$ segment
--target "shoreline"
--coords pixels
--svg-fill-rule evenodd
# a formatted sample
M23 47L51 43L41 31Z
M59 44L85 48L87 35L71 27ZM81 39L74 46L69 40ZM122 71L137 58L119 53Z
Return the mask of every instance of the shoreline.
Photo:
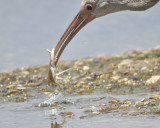
M99 114L112 111L113 110L119 112L116 114L122 114L131 116L138 115L147 115L158 116L160 112L160 107L159 109L160 101L160 47L155 49L140 51L134 51L108 57L104 57L88 58L71 61L60 62L58 65L58 71L62 71L72 67L72 70L60 76L63 78L59 80L60 86L55 87L51 86L47 86L47 66L39 66L20 69L2 73L0 73L0 101L5 102L28 102L33 99L48 97L52 96L57 90L65 94L65 96L78 97L82 95L87 96L96 94L97 101L102 100L100 95L109 95L110 99L104 100L104 104L100 104L96 112ZM96 113L89 110L88 113L92 114Z

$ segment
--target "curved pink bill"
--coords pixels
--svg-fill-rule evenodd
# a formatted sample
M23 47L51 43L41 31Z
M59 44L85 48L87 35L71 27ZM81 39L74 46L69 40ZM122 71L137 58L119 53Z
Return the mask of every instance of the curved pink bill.
M57 65L57 63L64 49L67 45L73 38L84 26L95 18L96 17L91 17L90 13L88 13L82 8L80 11L71 23L67 29L64 33L57 45L55 49L55 54L54 52L55 58L55 65Z

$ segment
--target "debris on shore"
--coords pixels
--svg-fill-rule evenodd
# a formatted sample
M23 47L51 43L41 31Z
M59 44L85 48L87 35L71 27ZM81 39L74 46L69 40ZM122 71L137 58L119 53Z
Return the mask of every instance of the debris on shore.
M145 114L160 115L160 48L156 48L156 49L140 51L135 51L111 56L97 57L93 57L81 59L74 61L59 62L58 67L59 72L70 68L74 68L69 71L62 74L62 79L56 81L60 84L59 91L67 93L66 95L78 96L79 95L89 95L96 92L98 90L102 90L102 92L113 97L108 101L104 100L103 104L99 104L88 107L84 112L90 114L95 114L116 112L122 115L141 115ZM32 67L17 69L12 71L4 72L0 73L0 102L27 102L32 99L38 98L43 96L45 97L49 97L54 94L55 88L47 87L47 66L36 66ZM123 96L127 96L130 98L118 98ZM101 100L101 98L98 99Z

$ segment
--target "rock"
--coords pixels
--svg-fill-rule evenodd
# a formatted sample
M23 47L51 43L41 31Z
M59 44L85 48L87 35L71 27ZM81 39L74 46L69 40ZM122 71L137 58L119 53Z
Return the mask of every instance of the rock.
M77 88L81 87L81 86L86 84L86 82L84 81L78 81L76 85L76 87L79 87Z
M113 104L117 104L121 101L117 99L116 99L114 100L109 101L109 103Z
M107 86L106 84L106 89L107 91L111 90L113 86L111 85L113 84L108 84Z
M69 89L67 92L70 94L74 93L73 92L73 89Z
M150 110L156 114L160 115L160 109L155 107L154 107Z
M29 71L23 71L22 74L25 75L29 75Z
M20 92L17 90L9 90L7 93L7 95L14 94L18 94Z
M158 103L154 100L148 100L144 102L144 105L148 106L149 105L156 105Z
M84 65L84 61L83 63L82 60L77 60L74 64L75 67L82 66Z
M116 81L120 79L120 76L112 76L111 78Z
M100 77L100 79L107 79L111 76L108 74L102 74Z
M129 101L125 101L123 104L123 105L120 106L127 107L128 107L132 105L132 101L128 100Z
M149 85L158 83L160 80L160 75L154 75L156 76L153 76L145 82L147 83L145 84Z
M9 85L5 87L8 89L15 88L15 85Z
M83 66L83 71L85 72L89 72L90 71L90 67L88 66Z
M138 106L143 106L145 104L141 101L139 101L135 103L135 106L140 107Z
M143 67L142 66L141 71L143 71L147 70L147 67Z
M28 83L27 85L28 87L32 87L41 86L39 85L43 82L36 82L32 83Z
M19 90L24 90L22 91L27 90L27 87L20 86L22 87L18 86L20 87L15 87Z
M126 60L122 60L121 63L118 64L118 68L120 68L126 66L130 66L133 61L134 60L128 59L124 59Z
M92 114L96 114L97 115L101 113L97 111L93 112L92 113Z
M68 113L67 111L67 115L71 116L73 114L70 110Z
M45 95L49 97L51 97L53 94L54 93L48 92L44 92Z

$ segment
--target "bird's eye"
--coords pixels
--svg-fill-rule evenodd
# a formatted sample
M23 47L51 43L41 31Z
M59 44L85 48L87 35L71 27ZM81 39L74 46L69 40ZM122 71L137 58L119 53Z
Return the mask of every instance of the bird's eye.
M93 9L92 5L86 5L86 9L88 10L92 10Z

